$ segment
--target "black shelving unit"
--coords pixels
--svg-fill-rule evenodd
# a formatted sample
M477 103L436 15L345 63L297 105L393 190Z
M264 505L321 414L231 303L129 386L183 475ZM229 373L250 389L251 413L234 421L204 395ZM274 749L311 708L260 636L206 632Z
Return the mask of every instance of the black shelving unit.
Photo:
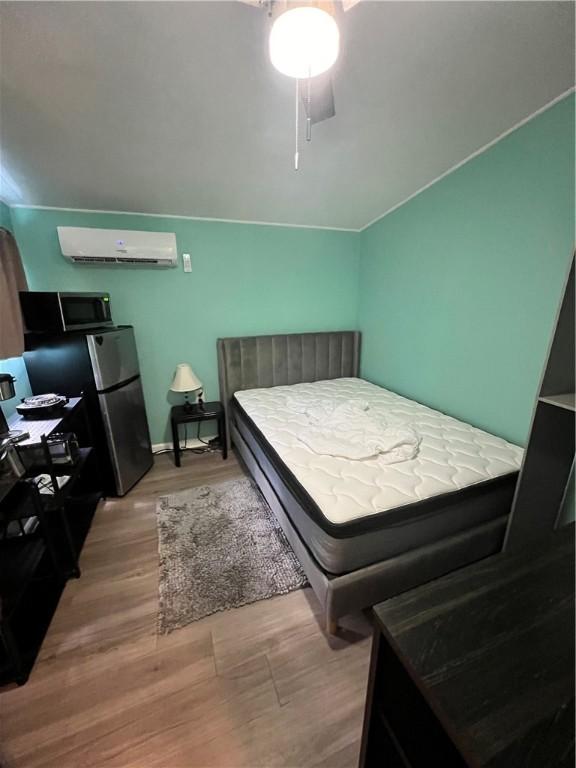
M38 615L30 612L30 596L36 592L39 586L42 592L46 591L45 581L49 582L48 590L59 598L65 583L65 577L57 556L54 541L38 491L33 483L21 481L15 485L2 506L3 514L0 520L0 629L0 684L14 681L20 684L25 682L35 658L34 648L38 640L42 641L48 624L31 632L30 624L38 624ZM38 523L32 532L27 532L23 523L34 519ZM16 522L20 527L18 533L10 535L10 529Z
M555 528L573 520L574 511L565 508L575 502L570 492L570 483L573 479L575 450L575 419L576 415L575 382L575 263L573 257L566 281L534 410L530 434L514 498L504 545L505 551L518 552L525 546L544 540Z
M73 464L57 464L52 461L46 435L41 440L45 459L43 464L32 465L27 469L26 477L31 478L41 475L50 476L51 494L40 494L41 503L45 514L50 522L60 526L60 535L53 538L57 552L58 558L65 575L76 578L80 576L78 557L86 536L98 501L101 496L101 492L87 493L79 487L79 482L94 455L91 447L80 448L78 455ZM67 476L67 482L61 487L57 480Z
M81 576L78 559L99 501L102 497L100 475L96 454L90 445L82 446L73 464L56 464L52 460L45 434L41 440L44 452L44 463L28 467L26 473L2 499L0 506L0 687L13 683L24 684L32 669L68 578ZM86 443L90 435L89 429L82 433L84 423L82 406L80 402L69 415L77 418L66 420L66 432L77 426L80 439ZM41 493L34 479L41 474L50 477L51 493ZM65 475L69 479L61 488L57 480ZM33 519L38 520L35 527L22 524ZM53 431L63 429L58 423Z

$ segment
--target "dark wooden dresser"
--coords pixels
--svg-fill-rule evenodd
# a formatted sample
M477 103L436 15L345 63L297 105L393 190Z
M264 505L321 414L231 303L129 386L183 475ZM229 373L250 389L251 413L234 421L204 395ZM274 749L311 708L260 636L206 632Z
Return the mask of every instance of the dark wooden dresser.
M382 603L374 608L375 630L360 763L363 768L486 766L493 768L560 768L574 764L574 524L555 532L541 547L513 555L499 554Z

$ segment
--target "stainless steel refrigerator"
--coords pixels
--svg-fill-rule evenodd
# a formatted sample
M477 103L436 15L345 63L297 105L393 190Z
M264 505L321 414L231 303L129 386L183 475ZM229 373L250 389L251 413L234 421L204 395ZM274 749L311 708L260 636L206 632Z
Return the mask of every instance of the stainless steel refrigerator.
M70 396L84 395L105 475L108 479L106 491L110 495L124 495L152 466L153 460L134 333L131 325L78 333L65 333L54 336L27 333L25 359L31 386L35 394L54 392Z

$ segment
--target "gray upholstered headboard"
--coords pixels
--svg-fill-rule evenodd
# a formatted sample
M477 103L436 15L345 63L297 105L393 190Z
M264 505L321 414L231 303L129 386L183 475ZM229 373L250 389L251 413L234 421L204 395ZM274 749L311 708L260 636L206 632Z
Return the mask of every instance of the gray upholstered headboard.
M356 377L359 371L360 335L358 331L325 332L224 338L217 341L220 398L225 409L227 432L229 441L229 414L230 402L235 392L246 389L284 385L345 377Z

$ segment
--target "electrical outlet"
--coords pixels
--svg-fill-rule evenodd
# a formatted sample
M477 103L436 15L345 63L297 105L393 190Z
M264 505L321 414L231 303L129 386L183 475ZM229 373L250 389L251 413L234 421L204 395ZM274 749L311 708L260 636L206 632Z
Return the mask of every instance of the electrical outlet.
M189 253L184 253L182 256L183 260L183 264L184 272L190 273L192 270L191 257Z

